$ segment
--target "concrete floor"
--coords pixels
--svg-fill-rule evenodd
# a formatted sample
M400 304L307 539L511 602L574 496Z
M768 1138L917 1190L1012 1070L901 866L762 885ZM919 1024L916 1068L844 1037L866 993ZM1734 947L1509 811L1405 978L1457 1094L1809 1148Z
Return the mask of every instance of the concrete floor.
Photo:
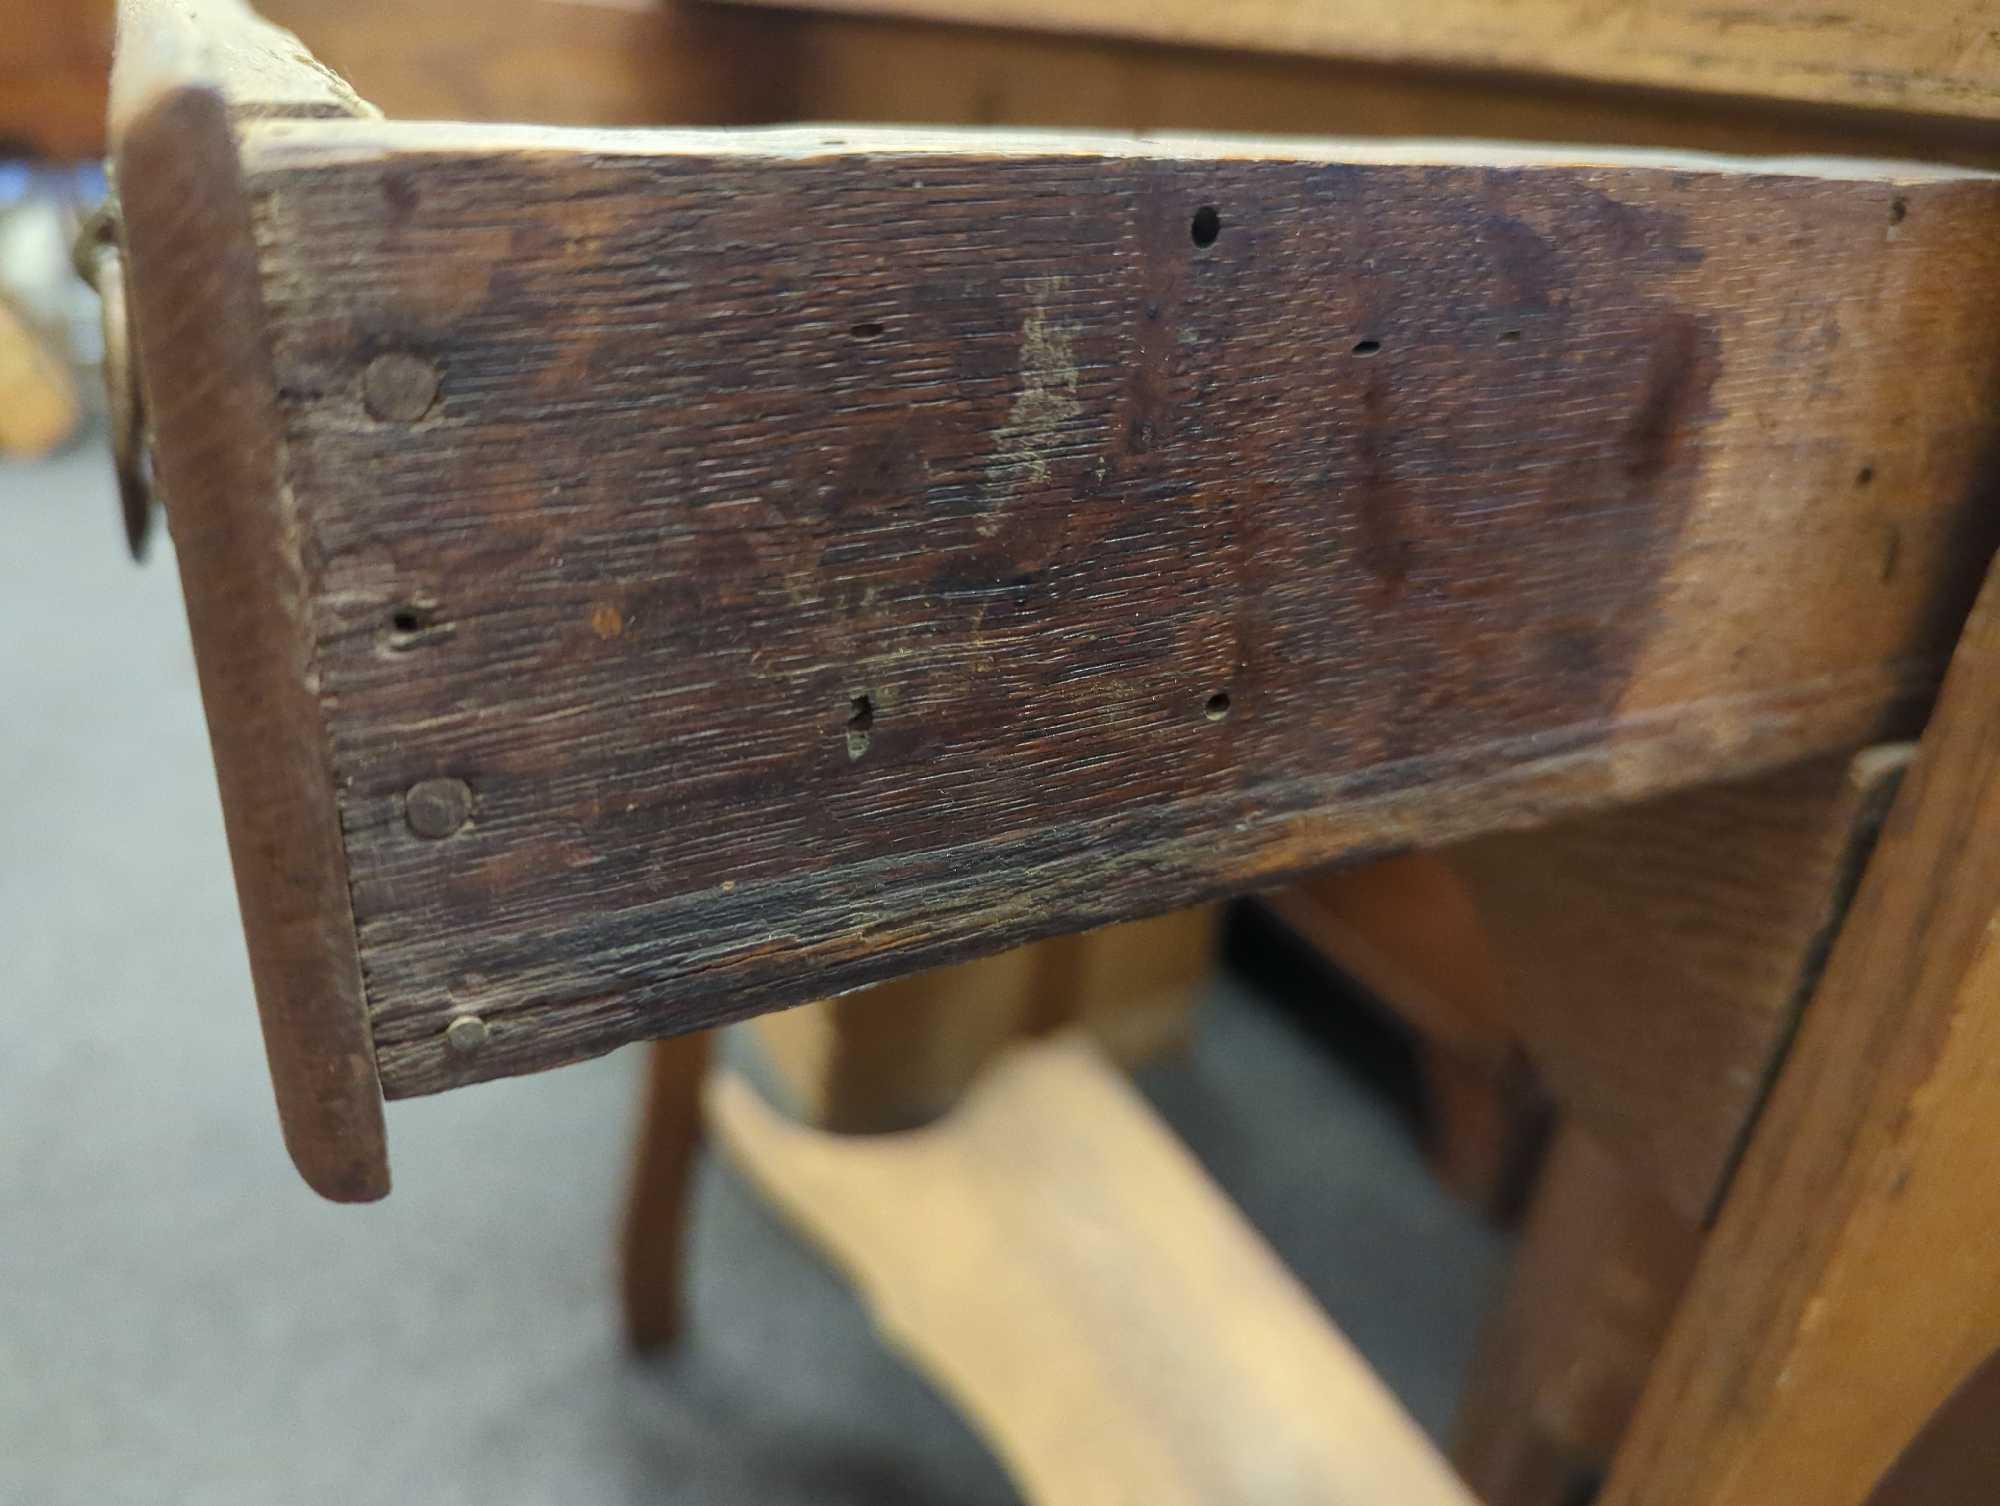
M297 1181L281 1150L268 1093L191 660L169 550L139 569L124 560L105 456L89 447L53 463L0 468L0 1506L592 1503L1002 1503L1013 1497L995 1463L928 1388L874 1343L858 1304L725 1168L700 1173L690 1342L658 1363L627 1359L615 1331L608 1256L636 1082L634 1055L390 1108L396 1193L359 1210L322 1204ZM1222 980L1189 1057L1149 1071L1143 1087L1432 1431L1447 1427L1475 1324L1501 1273L1503 1245L1428 1181L1404 1124L1376 1092L1241 983Z

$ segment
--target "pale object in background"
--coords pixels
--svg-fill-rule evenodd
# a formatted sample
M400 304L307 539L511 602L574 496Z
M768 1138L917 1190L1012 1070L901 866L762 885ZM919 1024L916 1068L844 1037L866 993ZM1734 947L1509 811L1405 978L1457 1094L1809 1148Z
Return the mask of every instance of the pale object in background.
M77 385L71 371L17 308L0 296L0 456L11 458L38 457L55 451L76 431L82 417Z
M989 1066L958 1107L932 1128L868 1137L826 1135L785 1121L734 1073L710 1081L706 1111L720 1143L789 1220L850 1274L884 1339L958 1402L1035 1506L1172 1506L1280 1500L1309 1506L1474 1506L1471 1497L1365 1361L1176 1138L1083 1034L1072 1032L1012 1048Z
M0 457L35 458L58 449L76 433L86 413L84 394L97 388L79 379L78 367L98 359L95 301L76 279L69 260L68 231L74 205L102 192L98 175L32 169L25 165L0 163Z

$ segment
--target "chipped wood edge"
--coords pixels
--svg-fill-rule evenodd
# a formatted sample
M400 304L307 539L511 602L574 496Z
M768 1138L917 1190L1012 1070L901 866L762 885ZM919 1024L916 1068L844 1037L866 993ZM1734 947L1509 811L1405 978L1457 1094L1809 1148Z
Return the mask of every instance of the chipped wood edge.
M231 119L379 117L379 111L358 96L345 80L316 60L293 33L260 18L243 0L120 0L109 103L109 138L114 150L151 104L177 86L199 83L214 88L226 101Z
M288 488L254 241L227 98L215 86L181 83L153 96L119 131L114 167L120 183L139 360L154 437L155 467L174 536L260 1016L286 1145L306 1182L334 1201L368 1201L387 1194L389 1178L381 1095L352 920L345 853L319 699L301 541Z

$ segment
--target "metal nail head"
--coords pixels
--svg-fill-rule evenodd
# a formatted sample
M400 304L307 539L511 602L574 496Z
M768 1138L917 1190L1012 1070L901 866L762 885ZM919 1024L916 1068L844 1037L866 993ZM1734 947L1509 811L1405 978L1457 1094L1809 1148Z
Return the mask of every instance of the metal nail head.
M452 778L434 778L420 781L408 791L405 800L406 821L413 832L427 839L443 839L459 831L470 818L473 802L471 789L463 780Z

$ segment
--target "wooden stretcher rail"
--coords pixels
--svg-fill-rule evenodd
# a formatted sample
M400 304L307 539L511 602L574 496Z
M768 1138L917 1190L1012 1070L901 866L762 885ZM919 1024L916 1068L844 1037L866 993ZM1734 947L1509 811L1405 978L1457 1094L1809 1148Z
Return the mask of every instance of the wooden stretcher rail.
M1864 744L1920 716L1996 532L1994 466L2000 181L1910 166L1346 144L848 132L586 132L276 117L223 77L236 149L214 190L241 203L246 257L175 286L143 265L190 230L171 193L126 193L148 388L174 391L173 329L251 331L237 408L159 432L176 537L219 508L272 564L226 558L187 577L202 669L261 995L291 955L248 898L300 875L288 834L338 819L338 852L311 885L326 934L353 937L380 1083L394 1097L542 1067L1048 935L1237 891L1340 858L1500 829ZM221 103L205 85L156 96L122 152L212 151ZM270 468L224 490L187 482L176 457L225 445L231 422L271 426ZM276 674L279 692L231 690L231 662Z
M972 1085L963 1103L937 1124L902 1133L840 1136L788 1123L734 1072L710 1080L705 1114L719 1145L794 1227L848 1274L885 1341L949 1396L990 1447L1030 1506L1234 1506L1277 1501L1307 1506L1477 1506L1477 1502L1365 1360L1109 1060L1072 1031L1001 1055Z

